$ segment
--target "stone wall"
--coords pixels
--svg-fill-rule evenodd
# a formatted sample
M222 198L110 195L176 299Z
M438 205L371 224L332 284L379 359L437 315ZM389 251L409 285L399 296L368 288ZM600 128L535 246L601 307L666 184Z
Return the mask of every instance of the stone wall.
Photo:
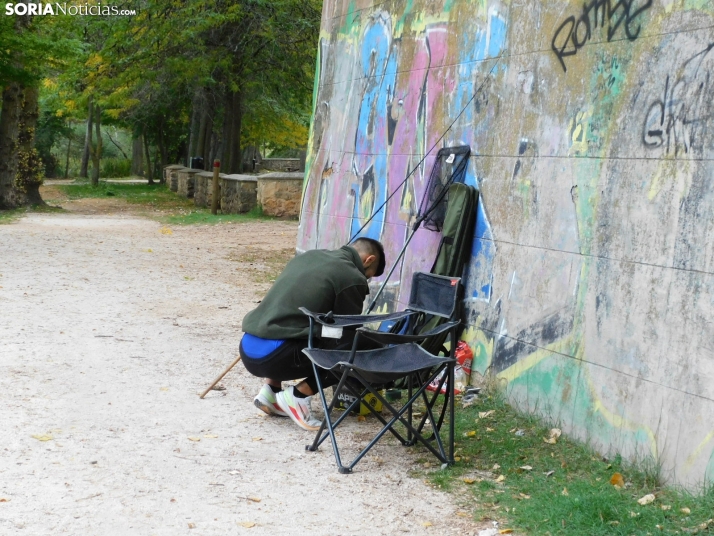
M205 171L196 174L194 177L194 204L198 207L206 207L210 208L212 204L213 182L213 173ZM227 175L219 174L219 198L221 200L220 191L222 180Z
M189 198L193 198L195 185L195 175L202 172L203 170L185 168L177 171L178 180L177 185L177 189L176 191L178 195Z
M285 173L275 173L265 174L258 176L258 184L257 193L258 203L261 207L264 214L277 217L296 218L299 216L303 183L303 172Z
M623 2L454 0L326 0L323 5L315 112L312 123L298 249L333 248L345 244L392 192L396 194L362 232L385 243L388 260L400 251L419 206L438 148L467 144L472 152L466 180L481 189L472 255L466 275L466 339L474 350L474 370L498 376L512 400L559 422L570 435L588 440L604 453L617 451L628 457L650 455L661 464L665 478L691 486L714 477L714 230L714 3L701 0L628 0ZM440 236L420 228L387 290L382 309L404 307L413 271L430 269Z
M179 170L185 167L181 165L168 165L163 168L163 176L165 184L170 185L171 183L171 173Z
M256 176L236 174L222 176L221 182L221 209L223 213L230 214L246 213L254 209L257 204L257 188L258 180Z
M301 166L305 166L303 161L301 164L301 159L297 158L264 158L260 164L261 169L279 172L291 172L300 171L304 170L304 167L301 170Z

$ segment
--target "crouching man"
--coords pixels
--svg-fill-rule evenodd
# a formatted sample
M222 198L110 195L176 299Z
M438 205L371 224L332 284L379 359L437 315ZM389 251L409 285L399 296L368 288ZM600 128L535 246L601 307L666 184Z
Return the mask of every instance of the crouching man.
M287 265L258 307L245 316L242 326L244 335L240 343L239 352L246 369L255 376L265 378L266 382L253 401L257 408L271 415L288 416L301 428L313 431L319 429L320 421L312 417L308 398L317 392L317 383L310 360L301 351L308 346L309 320L298 308L303 307L318 313L332 312L337 315L353 315L362 313L364 299L369 293L368 279L382 275L386 263L382 243L368 238L359 238L351 244L336 250L311 250L292 259ZM336 384L338 379L325 370L319 378L324 387ZM283 391L282 381L304 379L295 386ZM332 342L316 340L317 346L328 347Z

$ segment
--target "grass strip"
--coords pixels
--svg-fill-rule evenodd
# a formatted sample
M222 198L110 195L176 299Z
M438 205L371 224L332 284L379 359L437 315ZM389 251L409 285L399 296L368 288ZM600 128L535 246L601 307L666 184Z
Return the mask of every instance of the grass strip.
M552 445L551 428L534 416L520 413L508 405L497 391L490 390L472 406L457 411L456 432L457 464L452 468L428 473L428 479L437 487L466 496L469 504L474 505L474 517L479 520L498 520L502 525L530 535L604 535L714 534L714 486L704 487L696 494L661 484L660 472L656 464L644 460L637 463L625 463L619 455L608 460L587 446L560 436ZM654 501L641 506L637 501L650 494L654 495ZM619 487L612 484L619 480L617 474L622 476Z
M143 206L151 209L155 212L151 216L164 223L178 225L207 224L215 224L231 222L242 222L260 220L270 220L275 218L264 215L259 208L244 214L221 214L213 215L208 208L196 207L192 199L183 198L178 196L164 185L135 184L109 183L100 180L98 186L93 186L88 182L55 186L71 200L87 198L99 198L114 197L124 200L128 203Z

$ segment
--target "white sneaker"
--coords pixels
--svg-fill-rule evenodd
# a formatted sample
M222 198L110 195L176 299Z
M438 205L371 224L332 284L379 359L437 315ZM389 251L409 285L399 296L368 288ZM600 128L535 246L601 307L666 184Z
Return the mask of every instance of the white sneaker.
M268 415L276 415L285 417L289 416L285 412L280 409L276 402L276 395L272 390L268 384L264 384L260 391L254 399L254 405Z
M310 431L317 431L320 427L321 421L312 417L309 398L299 398L293 395L293 391L296 387L291 387L276 394L276 402L279 408L299 426L304 429Z

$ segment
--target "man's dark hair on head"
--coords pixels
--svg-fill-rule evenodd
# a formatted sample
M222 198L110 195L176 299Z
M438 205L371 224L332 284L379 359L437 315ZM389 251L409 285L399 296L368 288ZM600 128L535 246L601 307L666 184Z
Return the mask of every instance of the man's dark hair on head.
M385 269L386 261L383 246L379 241L370 238L362 237L349 244L359 252L377 256L378 259L377 270L374 275L377 277L382 275Z

